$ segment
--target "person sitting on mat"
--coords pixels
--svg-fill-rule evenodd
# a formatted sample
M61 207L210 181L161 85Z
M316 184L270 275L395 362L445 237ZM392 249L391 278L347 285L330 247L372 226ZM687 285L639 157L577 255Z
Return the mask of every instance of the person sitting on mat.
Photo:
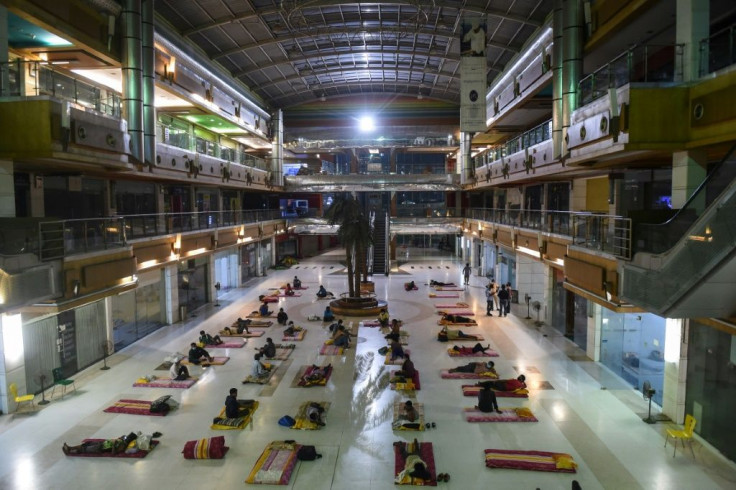
M278 324L285 325L288 320L288 316L286 312L285 312L283 308L280 308L276 318L277 318L277 320Z
M498 406L497 399L495 393L491 390L489 386L483 385L478 395L478 404L476 407L480 412L489 413L494 411L497 413L502 413Z
M287 296L294 296L295 294L295 293L290 284L291 283L287 283L286 286L284 293Z
M404 359L406 355L401 344L399 340L393 339L390 345L390 350L391 354L390 356L390 360L393 361L399 358Z
M384 308L379 312L378 319L380 326L384 328L388 327L389 321L389 315L386 309Z
M248 325L253 321L249 319L243 319L239 317L236 322L237 333L241 335L244 331L249 334ZM229 334L231 331L230 327L226 327L224 330Z
M186 366L181 365L179 357L176 357L176 360L172 364L169 370L170 376L172 380L177 381L187 380L190 376L188 370Z
M334 320L335 319L334 315L329 306L327 306L324 311L323 314L323 321L325 322L329 322Z
M308 374L304 374L301 379L302 382L305 383L313 384L320 381L324 379L331 368L331 363L326 366L322 367L312 364L312 371Z
M251 375L253 378L257 378L262 377L266 375L270 372L270 369L265 366L260 360L263 355L261 352L257 352L254 356L254 363L252 367Z
M472 362L468 364L449 369L449 373L472 373L476 374L487 373L496 373L495 368L495 364L492 360L487 362Z
M392 319L391 322L391 334L400 335L401 322L397 319Z
M123 453L127 447L128 443L125 437L120 437L120 438L97 441L92 441L84 442L76 446L70 446L64 443L62 449L65 455L82 454L96 454L107 453L116 454Z
M266 317L271 315L273 311L269 311L268 304L264 301L261 305L258 311L260 316L262 317Z
M320 285L318 292L316 293L317 297L321 298L325 298L329 296L335 296L330 292L325 289L323 285Z
M324 426L325 424L323 420L324 411L324 407L317 403L311 402L307 407L305 413L306 417L309 421L314 423L319 426Z
M415 282L413 281L411 281L407 283L406 282L404 286L406 291L409 291L414 290L415 286Z
M445 325L437 335L437 340L441 342L446 342L449 340L456 340L460 339L465 340L478 340L478 336L474 335L466 334L460 330L450 329L449 330Z
M288 337L292 337L302 330L302 328L297 326L295 326L293 321L289 321L288 324L287 328L283 331L283 336Z
M200 333L199 342L205 345L218 345L223 343L219 335L215 335L214 337L202 330Z
M432 280L430 280L430 286L440 287L447 286L452 286L455 284L453 283L448 283Z
M294 278L292 282L293 284L293 288L296 289L301 289L302 285L302 283L300 279L296 276L294 276Z
M228 418L236 418L248 415L250 413L252 405L252 401L246 400L237 400L237 388L231 388L225 402L225 416Z
M431 481L431 475L427 468L427 464L419 457L420 446L416 438L413 443L401 444L401 455L405 461L404 469L395 477L395 482L400 483L407 477L421 479L428 482Z
M348 348L350 345L350 338L351 334L347 332L343 325L339 325L336 330L332 337L333 343L334 346L339 347Z
M404 354L404 361L400 369L392 374L396 377L403 377L408 379L412 379L416 374L417 372L413 363L410 358L410 354Z
M475 354L476 353L481 352L485 353L485 351L490 349L490 343L487 347L483 347L480 343L476 343L472 348L464 347L462 347L455 345L452 348L453 351L460 352L465 352L469 349L471 353Z
M272 338L266 338L266 344L258 350L264 356L269 359L276 357L276 346L273 342Z
M411 400L407 400L403 405L401 405L395 421L393 423L393 428L396 429L403 427L411 429L419 429L419 414Z
M474 322L469 317L465 317L460 315L455 315L447 313L444 313L441 319L442 322L447 323L469 323Z
M196 343L192 342L190 345L190 349L188 353L188 361L193 364L199 364L204 360L201 358L206 358L211 363L214 359L206 350L198 346Z
M515 379L493 380L485 381L477 384L477 386L486 387L486 386L492 390L501 391L513 392L520 389L525 389L527 386L525 382L525 375L521 374Z
M343 320L338 318L337 322L332 323L329 327L330 334L334 334L339 328L339 327L343 326Z

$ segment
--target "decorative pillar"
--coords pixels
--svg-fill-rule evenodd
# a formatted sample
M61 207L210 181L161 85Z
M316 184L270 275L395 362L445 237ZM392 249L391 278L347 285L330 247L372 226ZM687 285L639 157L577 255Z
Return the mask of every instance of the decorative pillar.
M461 184L468 183L473 177L474 171L471 156L471 141L474 133L465 132L461 132L460 145L460 164L459 166L461 170Z
M272 117L271 122L273 126L273 130L271 172L271 184L275 186L283 186L283 130L283 113L281 109L278 109Z
M22 322L21 314L0 314L0 410L4 413L10 413L16 409L16 405L8 393L8 387L10 383L16 383L20 395L26 393L25 360L24 356Z
M164 290L162 297L162 309L161 307L162 316L161 320L168 325L172 324L178 321L185 321L187 318L179 318L178 274L178 263L174 263L166 266L162 269L162 282Z
M562 68L562 57L563 41L562 37L563 23L563 19L562 0L555 0L553 10L553 43L552 56L553 116L552 129L553 151L553 160L559 159L562 155L562 143L563 139L562 124L562 91L563 87Z
M685 319L673 319L667 318L665 325L664 371L662 412L676 423L680 424L684 422L687 373L688 340L689 320Z
M709 58L707 47L702 53L701 50L700 41L710 36L710 2L705 2L701 0L676 0L676 43L683 44L682 58L676 57L676 73L682 73L682 81L688 82L699 78L701 66L705 68Z
M562 152L564 156L568 154L566 139L568 129L571 123L571 115L578 106L578 84L581 77L583 66L583 33L584 25L582 0L563 0L562 65L562 125L563 143Z
M155 94L154 45L154 0L143 0L142 7L142 82L144 161L150 168L156 164L156 111L154 103Z
M45 217L44 184L44 179L42 175L31 173L30 176L31 181L30 184L30 217Z
M121 14L122 32L122 67L123 89L122 97L123 117L127 121L130 140L130 155L140 163L144 163L143 131L142 66L141 0L125 0Z

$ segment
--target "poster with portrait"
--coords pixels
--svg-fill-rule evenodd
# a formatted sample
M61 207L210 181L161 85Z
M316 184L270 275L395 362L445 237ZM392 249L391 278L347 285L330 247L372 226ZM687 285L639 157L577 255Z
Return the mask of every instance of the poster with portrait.
M463 17L461 26L462 32L460 47L461 51L461 56L486 57L486 39L487 27L485 18L477 15L469 15Z
M487 79L486 40L486 25L485 18L476 15L463 17L462 22L463 34L461 38L460 80L461 84L460 128L462 132L484 132L486 128L486 101Z

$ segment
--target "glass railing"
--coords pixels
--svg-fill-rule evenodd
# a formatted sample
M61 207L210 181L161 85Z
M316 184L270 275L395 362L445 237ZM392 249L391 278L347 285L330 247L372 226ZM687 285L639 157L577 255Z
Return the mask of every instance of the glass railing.
M73 102L79 105L117 118L121 118L121 98L119 94L101 85L96 85L90 82L67 73L57 71L54 66L46 62L17 60L7 63L0 63L0 94L8 96L39 96L44 95Z
M43 222L39 224L39 255L42 260L53 259L75 254L121 247L131 240L187 232L211 229L280 219L279 210L269 209L267 210L245 210L210 212L173 213L151 214Z
M332 139L318 139L310 140L302 139L288 142L284 144L285 148L290 150L313 149L323 148L324 149L343 148L366 147L375 147L379 148L421 146L422 147L443 147L450 146L454 147L459 145L457 139L453 135L457 130L457 128L447 127L447 135L443 136L439 135L406 136L392 137L381 136L376 138L355 138L342 140ZM442 128L433 130L441 133Z
M548 140L552 138L552 120L550 119L512 139L503 145L491 149L483 154L474 158L475 167L479 167L498 160L505 156L513 154Z
M736 23L714 34L700 42L700 77L714 72L731 65L736 64Z
M607 94L608 90L612 88L618 88L629 83L660 83L681 81L682 74L678 69L682 66L683 44L672 45L642 45L631 48L580 81L578 87L578 92L581 106L587 104Z
M477 208L468 210L465 217L491 223L510 226L571 237L574 245L589 249L608 253L614 256L627 259L631 257L631 220L623 217L582 212L551 211Z

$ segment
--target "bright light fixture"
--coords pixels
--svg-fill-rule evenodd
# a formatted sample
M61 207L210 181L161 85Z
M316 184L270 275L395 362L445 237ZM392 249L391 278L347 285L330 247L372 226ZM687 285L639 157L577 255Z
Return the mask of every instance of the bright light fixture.
M375 130L375 123L372 117L367 115L363 116L359 119L359 129L363 132L371 132Z

